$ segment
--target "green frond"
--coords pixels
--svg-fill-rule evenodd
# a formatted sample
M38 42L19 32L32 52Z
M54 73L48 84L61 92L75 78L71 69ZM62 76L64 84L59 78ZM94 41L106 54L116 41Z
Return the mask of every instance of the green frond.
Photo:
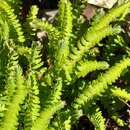
M79 78L81 77L85 77L87 74L96 70L104 70L109 68L109 64L108 63L104 61L105 62L101 61L90 61L87 60L83 61L79 61L76 65L73 70L75 72L70 73L69 71L68 75L67 73L65 78L68 80L65 82L69 82L66 84L70 84L68 83L73 80L74 81Z
M120 98L124 99L128 101L130 101L130 93L129 93L124 89L119 88L115 87L113 88L111 88L112 95L117 97Z
M118 7L112 8L109 13L108 13L101 18L99 22L100 23L97 23L91 27L90 31L93 30L101 30L99 29L103 28L107 26L114 20L123 14L130 6L130 2L126 2L128 3L125 3L121 5Z
M62 85L62 80L63 79L59 78L58 77L57 82L55 85L53 89L54 89L53 94L52 92L51 101L52 99L51 103L54 104L60 101L61 99L62 91L62 87L63 83Z
M15 9L15 13L18 17L21 16L22 8L23 0L6 0L6 2L12 7L10 8L14 8Z
M53 82L53 78L54 76L52 72L51 74L52 70L51 69L48 73L47 72L43 78L42 77L41 84L43 86L52 86Z
M120 126L125 126L125 122L121 119L120 118L118 113L114 113L112 116L112 119Z
M106 130L105 127L105 120L102 115L102 112L101 112L99 107L98 106L94 106L86 108L88 107L85 105L84 108L85 113L89 119L93 124L95 126L95 130Z
M4 117L4 113L6 109L7 101L7 96L4 94L0 94L0 126L2 123L2 118Z
M101 99L101 103L107 111L109 117L112 118L112 116L116 115L114 114L118 115L116 114L120 115L117 113L122 110L121 109L127 104L125 104L120 100L116 97L112 95L111 89L114 89L112 87L114 86L109 86L105 93L104 94L100 99Z
M15 84L14 80L15 80L16 73L15 70L16 72L16 67L18 64L18 56L16 52L14 51L10 53L9 54L10 58L7 65L7 70L6 71L7 77L6 86L5 87L7 91L8 101L10 101L14 95L15 91L16 91L16 87L17 87Z
M51 24L47 21L43 21L38 19L36 20L35 20L32 22L30 22L30 26L34 29L39 29L43 31L41 33L44 35L48 34L47 35L49 40L48 47L49 52L49 56L51 56L53 61L56 59L56 55L59 48L59 44L60 44L58 40L62 37L61 36L59 30L56 28Z
M26 37L26 41L28 42L32 42L30 40L34 41L36 39L34 38L36 34L35 35L36 29L31 27L31 23L37 19L38 10L39 10L37 6L35 5L34 5L30 7L32 8L29 10L29 13L26 19L26 20L23 25L24 31L27 35Z
M15 71L15 76L13 81L15 86L16 86L16 90L14 96L13 94L12 99L10 103L8 104L7 109L5 112L2 124L0 127L1 130L15 130L15 129L18 124L18 114L20 110L20 104L22 104L25 98L27 93L26 86L24 84L24 80L22 75L22 71L20 67L18 66L16 66Z
M17 50L18 55L22 55L28 57L31 52L31 48L29 48L25 46L23 46L17 45L16 48L16 52Z
M96 79L96 80L91 83L90 85L86 86L86 87L81 94L80 93L77 99L75 99L73 106L75 109L82 108L80 107L86 103L87 105L90 101L91 100L95 100L93 99L97 96L101 96L101 93L104 92L108 85L112 85L112 83L116 81L119 77L124 69L126 69L129 65L130 67L130 59L128 58L124 58L124 59L119 62L121 63L117 63L107 71Z
M69 117L64 123L65 130L71 130L71 118Z
M67 2L67 0L60 0L58 4L58 11L59 9L58 16L58 25L59 23L61 30L64 26L63 25L64 21L65 17L64 19L65 15L65 10L66 6L65 8L66 4L65 2Z
M25 104L26 108L25 112L24 121L26 130L29 130L34 122L35 122L38 117L39 117L40 113L40 104L39 93L39 89L37 80L35 75L33 72L28 74L28 78L26 82L28 90L27 99L26 97Z
M36 42L33 42L31 48L31 53L29 57L29 63L31 63L30 66L31 71L34 71L35 72L37 76L43 75L43 74L46 70L46 68L42 66L44 65L44 64L42 60L42 56L41 52L42 46L37 44Z
M39 10L37 6L35 5L33 5L33 7L32 5L27 19L30 23L31 22L37 19L38 10Z
M60 7L59 12L59 16L60 18L59 23L60 21L62 25L63 24L60 28L60 30L63 36L64 39L65 37L65 42L67 40L68 41L71 35L72 31L72 6L70 1L68 0L60 0L60 4L61 2L63 7L64 4L65 7L64 8Z
M61 7L63 3L65 7L64 8L64 9L59 10L63 13L64 11L64 14L61 14L60 17L61 21L62 19L61 23L62 21L62 26L60 28L62 38L59 44L59 48L58 49L56 61L58 61L57 65L55 66L59 66L64 63L65 60L69 53L69 50L70 38L72 34L72 26L73 28L72 23L72 19L73 21L72 16L72 6L70 1L68 0L62 0L60 1L61 5Z
M47 130L48 126L48 125L50 122L50 120L55 113L59 110L64 107L64 102L60 102L58 103L57 103L48 107L47 109L46 107L46 110L41 111L40 116L36 121L36 123L35 121L32 127L31 130Z
M96 61L82 61L78 63L76 69L77 67L77 69L75 73L78 78L86 76L87 74L93 71L98 70L102 70L100 69L104 70L109 68L109 64L107 62L99 61L100 62Z
M0 14L0 43L2 40L5 41L9 39L9 26L7 22L5 17Z
M56 28L51 24L47 21L39 20L41 19L37 19L32 22L30 22L31 27L35 29L40 29L47 32L49 37L49 40L53 39L51 38L57 39L59 36L59 31L56 29L58 28Z
M95 127L95 130L105 130L105 120L103 116L106 111L108 119L113 120L120 126L124 127L128 124L127 120L123 121L120 111L124 110L125 105L129 106L130 105L126 102L130 100L130 96L129 91L120 88L120 86L129 86L129 75L130 57L124 57L118 64L117 59L121 59L122 55L129 55L130 50L128 38L129 32L128 28L124 27L128 22L125 17L129 13L130 1L124 2L120 6L118 1L114 8L110 10L96 8L96 17L89 20L85 19L82 12L86 7L87 3L87 0L59 0L59 7L58 14L52 23L48 20L40 19L37 16L43 12L49 17L46 10L30 5L31 4L35 4L29 0L29 8L25 8L26 4L25 2L21 7L23 0L0 0L0 130L62 130L81 129L85 126L80 127L81 123L79 117L85 114ZM30 11L27 17L23 16L30 7ZM114 84L119 84L119 87L113 87ZM21 17L20 13L23 14Z
M64 109L62 109L62 110L58 112L55 116L55 117L50 124L49 129L50 130L52 129L57 130L70 130L71 128L71 118L69 108L68 110Z
M77 47L73 47L71 50L71 53L69 54L69 58L66 64L64 65L66 66L63 66L66 73L68 72L66 71L71 72L73 67L74 67L75 63L81 59L86 52L87 52L104 38L107 36L111 35L116 32L119 32L116 30L119 30L119 27L111 28L113 27L109 26L104 28L103 28L100 30L94 31L94 30L89 33L86 32L81 38L78 42L77 45Z
M7 20L9 20L9 24L13 27L16 32L17 37L16 35L15 38L17 38L19 42L24 42L25 40L25 38L24 38L20 23L19 22L16 15L14 14L14 10L11 8L9 4L6 3L8 2L2 1L0 3L0 10L5 12L8 18Z
M6 45L6 44L8 40L6 41L7 40L3 41L0 41L0 88L1 92L0 93L4 90L5 90L5 86L6 82L7 74L6 72L8 68L7 69L8 59L9 58L8 55L9 51Z
M47 100L48 101L43 102L45 103L44 105L44 109L41 111L40 116L34 123L34 125L33 125L31 130L46 130L50 121L51 117L52 119L53 113L54 115L56 111L61 109L62 107L63 109L64 104L65 103L61 102L61 95L62 85L62 81L60 77L58 80L57 78L57 83L55 85L51 94L49 94L49 96ZM43 123L44 121L44 125Z

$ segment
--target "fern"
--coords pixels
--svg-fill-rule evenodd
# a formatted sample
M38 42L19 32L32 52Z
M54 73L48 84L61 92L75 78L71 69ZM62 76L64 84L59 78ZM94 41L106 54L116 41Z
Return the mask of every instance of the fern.
M79 95L77 99L75 99L75 103L73 105L74 108L77 109L80 107L81 107L82 104L83 106L85 102L86 104L95 97L101 95L102 91L103 93L107 87L107 85L110 85L117 80L120 75L122 71L128 67L130 62L129 63L129 58L124 58L121 62L120 60L120 63L118 63L114 66L112 67L105 73L100 76L88 86L87 85L83 92ZM95 90L97 91L93 91L93 87ZM112 73L114 72L116 71L116 73Z
M32 45L31 50L31 55L27 57L29 57L29 61L31 64L30 63L30 68L33 73L33 70L36 74L38 78L39 77L44 74L45 70L46 72L46 67L43 67L44 63L42 60L42 53L41 55L42 46L41 45L37 45L39 44L34 42Z
M129 1L119 6L115 5L115 7L109 11L104 10L104 15L101 14L103 9L99 9L99 16L98 14L88 22L83 18L82 13L83 10L86 6L88 0L70 2L70 0L59 0L59 10L54 23L49 23L49 21L39 19L38 15L41 10L35 5L31 7L27 18L20 24L22 17L17 9L22 9L19 5L23 1L0 0L0 130L49 130L63 130L78 129L78 124L76 120L80 121L79 117L85 114L93 124L96 130L106 130L104 112L100 112L104 108L106 109L108 118L114 120L118 125L123 127L127 125L127 121L122 120L120 116L119 110L122 110L129 100L129 92L127 88L130 85L129 78L130 69L128 68L130 65L128 37L124 32L125 31L123 24L126 20L126 16L129 12L130 3ZM39 31L44 35L40 39L38 36ZM82 126L79 126L79 129L86 129ZM125 86L127 87L121 90L121 86ZM121 60L122 55L126 56Z
M112 95L126 100L129 101L130 99L130 94L124 89L116 88L116 87L112 89L111 88Z
M39 91L38 84L36 79L36 75L32 73L31 72L28 76L27 83L26 83L28 87L29 91L28 89L28 93L25 103L25 105L27 105L24 118L25 126L26 129L30 129L32 125L36 120L39 116L40 114L40 100L38 96L39 96Z
M27 93L26 90L26 86L24 84L24 80L23 80L21 68L18 66L16 66L15 73L14 82L16 82L15 84L17 87L16 91L11 101L7 107L7 111L6 109L2 125L0 127L1 130L5 130L5 129L9 130L16 129L16 127L18 124L18 118L17 120L18 113L20 110L20 104L22 104L24 100ZM8 118L9 117L11 118Z
M69 51L69 46L70 42L69 42L72 31L72 9L71 4L69 0L65 0L64 3L65 7L63 8L65 8L64 11L64 16L63 14L59 16L62 18L59 18L64 20L60 21L63 24L60 29L62 33L62 35L61 33L63 39L60 41L59 50L57 54L57 59L56 59L59 63L58 62L56 66L58 66L58 64L60 65L61 63L61 66L64 62L64 61L68 55ZM62 8L62 3L61 6L60 8ZM61 1L60 1L61 3L63 2ZM62 22L63 21L65 22Z
M32 127L31 130L46 130L50 121L50 120L55 113L57 111L61 109L64 105L63 101L62 103L60 102L56 104L53 106L49 106L51 107L46 108L46 110L41 112L40 115L40 116L36 121Z
M64 106L64 102L61 102L60 96L61 96L62 83L60 78L59 80L58 78L57 83L55 86L54 93L53 91L51 95L49 95L49 97L48 101L47 101L45 106L44 106L45 108L40 112L40 116L34 123L31 129L32 130L36 129L38 130L47 129L48 125L50 121L50 120L57 110L59 110ZM43 123L44 121L44 125Z
M85 62L80 62L78 66L77 64L77 72L75 72L78 78L80 77L84 77L86 75L90 72L94 71L95 70L106 69L110 66L105 62L101 62L93 61L83 61ZM93 70L90 70L91 69Z
M8 74L6 83L6 87L8 96L8 100L10 101L14 95L14 94L16 90L16 87L18 86L16 86L14 81L16 73L15 74L17 63L18 65L18 56L16 52L14 52L10 53L11 57L10 56L10 61L8 61L7 68L8 68L6 73Z
M55 118L50 125L49 129L65 130L70 130L71 128L71 120L70 111L68 110L64 111L63 109L61 112L58 112Z
M105 120L102 115L102 113L99 108L98 106L93 106L89 108L90 107L86 108L86 105L84 108L85 113L90 120L94 125L96 130L105 130Z
M11 8L5 1L1 1L0 4L0 9L5 12L8 18L9 18L9 23L10 21L11 26L13 26L14 30L15 28L16 34L18 37L18 41L20 42L24 42L25 41L21 27L21 25L19 23L18 19L15 17L17 17L14 13L12 8L11 10Z
M112 118L115 122L116 120L116 123L120 126L125 126L125 122L121 119L120 118L118 114L119 113L114 113L114 115L112 115Z
M30 25L32 22L36 20L38 12L38 7L34 5L35 6L32 6L26 19L26 22L24 24L24 30L27 36L26 37L26 41L28 45L28 42L31 42L30 39L32 39L32 41L36 38L33 37L35 37L35 33L36 29L32 29Z
M128 3L123 3L125 4L118 6L120 7L113 8L109 13L102 17L99 23L94 25L93 26L90 31L91 33L91 30L95 29L93 30L99 30L104 27L109 25L110 23L111 22L117 18L124 13L125 10L129 8L130 4L130 2L126 2Z
M84 53L90 51L88 50L97 44L95 43L97 43L101 40L108 35L112 35L113 33L114 31L115 33L115 28L114 30L111 26L107 26L109 27L106 27L102 29L95 32L96 31L94 31L87 35L86 33L82 38L81 36L81 40L79 40L77 44L77 48L73 47L75 48L72 48L72 52L69 56L69 59L66 64L70 64L69 65L65 65L64 67L66 74L68 70L70 73L72 69L72 68L75 64L78 61L83 57ZM116 31L117 33L117 29L116 27Z
M74 83L78 78L83 77L85 77L87 74L96 70L103 70L108 69L109 66L107 62L101 62L93 61L89 61L85 60L87 61L80 61L73 70L74 72L71 73L67 75L67 72L66 74L66 78L67 78L66 82L69 82L66 84L70 84L68 83L73 81Z

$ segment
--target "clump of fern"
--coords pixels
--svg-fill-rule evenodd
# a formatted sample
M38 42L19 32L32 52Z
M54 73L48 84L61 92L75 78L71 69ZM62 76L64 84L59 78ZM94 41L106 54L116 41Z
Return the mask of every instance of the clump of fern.
M109 11L102 15L96 14L89 26L86 26L85 20L81 15L83 10L87 4L87 0L79 1L79 6L75 2L71 3L70 0L60 0L58 5L59 9L58 14L56 17L55 24L49 22L49 21L37 18L38 8L36 5L32 6L26 20L21 24L19 12L15 6L19 6L21 1L15 1L5 0L0 2L0 130L68 130L73 129L76 125L80 117L84 115L87 116L94 126L96 130L106 130L106 118L102 109L105 109L108 114L108 117L113 119L118 125L126 128L129 124L119 117L119 111L125 106L130 99L129 85L129 80L127 76L130 71L129 67L130 65L129 45L126 44L124 36L122 34L122 24L125 20L125 16L130 12L125 10L130 8L130 2L125 2L120 5L113 8ZM43 34L43 38L38 39L37 34L39 31ZM122 78L125 83L123 85L127 88L121 88L120 81ZM117 49L121 48L121 52L118 56ZM82 30L83 26L85 31L83 34ZM48 38L48 42L44 41ZM121 107L115 107L116 105Z

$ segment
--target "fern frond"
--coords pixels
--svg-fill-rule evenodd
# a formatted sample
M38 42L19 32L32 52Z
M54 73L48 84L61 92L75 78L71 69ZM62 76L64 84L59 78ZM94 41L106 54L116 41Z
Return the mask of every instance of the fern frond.
M49 130L53 129L56 130L70 130L71 128L71 121L70 110L68 109L69 110L63 109L62 110L58 112L55 116L55 117L52 121L49 126Z
M6 14L8 18L9 22L10 25L13 26L14 30L16 31L16 35L18 35L14 38L17 38L19 42L24 42L25 40L21 27L21 26L18 20L16 15L14 14L14 10L10 7L11 6L6 3L8 2L2 1L0 3L0 10L4 11Z
M21 14L21 12L23 1L21 0L6 0L6 1L11 7L12 8L16 9L15 10L15 14L18 16L22 15Z
M65 7L64 8L62 11L62 14L64 11L64 16L63 14L60 16L62 20L61 23L62 21L62 26L60 28L62 38L60 43L59 44L58 52L57 53L57 57L56 59L58 62L56 66L61 65L65 62L64 61L68 55L69 53L69 49L70 39L72 32L72 6L70 1L68 0L63 0L59 1L62 3L61 6L62 6L63 3ZM59 7L61 8L63 7Z
M28 39L27 43L28 41L31 42L30 40L34 41L35 39L34 38L36 30L35 28L32 28L30 24L37 19L38 10L39 10L37 6L36 5L32 5L34 6L31 6L31 8L25 22L24 21L23 29L24 27L24 32L27 34L26 39L27 41Z
M100 19L99 23L97 23L91 27L90 31L93 30L100 30L101 28L105 28L104 27L109 25L110 23L111 22L117 18L125 12L130 6L130 2L126 2L128 3L125 3L119 6L120 7L112 8L110 11L110 12L105 15Z
M88 86L86 86L86 87L81 94L80 93L77 99L76 98L74 103L73 106L76 110L77 109L86 103L87 105L91 99L92 101L96 96L100 96L102 92L104 92L108 85L110 85L117 80L120 75L121 75L122 71L128 67L129 65L130 67L130 59L128 58L124 58L124 59L119 62L121 63L117 63L112 67L105 73L100 76ZM92 90L94 89L97 91Z
M83 61L79 62L79 63L76 68L77 68L76 72L75 73L78 78L86 76L88 73L96 70L100 70L103 69L104 70L109 68L109 64L107 62L103 62L101 61L102 62L98 61L100 62L94 61Z
M7 96L4 94L0 94L0 126L2 122L1 118L2 119L4 117L4 113L6 109L7 101Z
M29 63L31 63L30 66L31 71L34 71L35 72L37 76L44 75L42 74L46 71L46 67L43 67L44 64L42 60L42 56L41 52L42 46L37 44L38 43L33 42L32 46L31 47L31 54L29 58Z
M47 21L44 21L37 19L37 20L32 21L34 22L30 22L30 26L34 29L39 29L43 31L44 33L47 32L48 37L49 41L48 45L49 49L47 50L49 50L49 54L52 58L53 62L55 60L56 56L56 52L57 52L59 48L59 44L58 40L59 40L61 36L59 30L56 28L51 24Z
M27 97L25 101L25 106L27 103L27 105L24 118L25 126L26 129L30 129L32 125L36 120L39 116L40 114L40 103L39 94L39 90L37 80L35 75L32 71L32 73L28 74L28 78L26 83L28 87L28 92Z
M122 98L128 101L130 101L130 93L129 93L124 89L120 89L122 88L113 87L115 88L111 88L112 95L117 97Z
M16 87L14 80L16 75L16 71L15 73L16 69L17 64L18 66L18 56L16 52L15 51L10 53L9 54L10 58L8 62L7 67L6 73L7 75L6 88L8 97L8 101L10 101L12 97L13 97L16 90L17 85Z
M50 40L52 39L50 38L53 38L57 40L57 39L59 36L59 30L58 32L57 28L56 28L51 24L47 22L49 21L44 21L37 19L32 22L30 22L30 26L35 29L39 29L43 30L47 32Z
M71 73L69 72L68 74L66 73L65 77L67 80L68 81L64 80L68 83L67 84L69 84L69 82L73 80L74 82L77 78L84 77L87 75L87 74L96 70L104 70L109 68L109 64L106 62L104 62L100 61L102 62L98 61L100 62L96 61L90 61L87 60L83 61L79 61L73 69L73 72Z
M71 117L69 117L64 123L65 130L71 130Z
M5 17L0 14L0 41L5 40L3 41L7 41L9 38L9 26L7 22Z
M31 48L29 48L25 46L16 45L18 46L15 47L18 54L18 55L22 55L27 57L28 59L28 57L31 52Z
M5 112L4 118L1 126L0 127L1 130L15 130L15 128L18 124L18 113L20 109L20 104L22 104L25 98L27 93L26 86L24 84L24 80L22 75L22 71L20 67L18 66L16 66L15 73L14 81L14 85L18 86L17 87L17 88L15 92L14 96L13 96L11 101L7 107L7 110Z
M113 27L109 26L104 28L103 28L100 30L91 32L92 33L88 34L85 33L78 42L77 45L77 47L73 47L71 51L72 51L69 56L69 59L65 65L66 66L63 66L66 73L69 72L71 72L73 67L77 61L78 61L83 57L84 53L88 52L90 48L94 47L98 42L104 38L109 35L111 35L119 30L119 27L111 28Z
M8 40L6 41L5 39L5 42L3 38L1 42L0 40L0 88L1 92L0 93L4 90L5 90L5 86L6 82L7 74L6 72L8 68L7 69L8 60L9 56L8 58L8 53L9 51L6 45L6 44Z
M56 111L61 109L62 107L63 109L64 104L65 103L61 102L61 96L62 92L61 94L62 86L62 81L61 78L57 79L57 83L55 84L54 89L51 94L50 93L48 99L45 100L48 100L44 102L44 109L41 111L40 116L34 123L34 125L33 125L31 130L46 130L50 121L51 117L52 119L53 113L54 115Z
M116 123L120 126L124 126L125 124L125 122L121 119L120 118L118 113L117 112L113 114L112 117L113 120L117 122Z
M62 87L63 83L62 85L62 80L63 79L59 78L58 77L57 82L54 87L54 92L52 93L52 97L50 99L52 100L51 103L54 104L60 101L61 99L62 91Z
M68 41L71 35L72 31L72 6L70 1L68 0L61 0L60 3L62 3L62 6L64 5L65 7L64 6L64 11L61 11L61 14L60 16L59 14L61 21L58 22L61 22L63 24L60 29L61 33L63 34L63 38L65 38L65 43L67 39L67 41ZM61 8L63 7L61 7L59 8L62 10ZM60 14L60 9L59 12ZM63 13L65 14L62 14Z
M121 109L122 111L122 109L125 105L123 102L113 95L111 90L115 89L114 88L114 86L109 86L110 88L109 87L105 93L105 94L101 99L101 101L104 107L107 111L109 117L115 121L119 126L123 126L126 125L124 121L120 118L120 114L118 113Z
M64 16L65 12L65 5L66 7L65 2L66 1L68 0L60 0L58 4L58 10L59 8L58 17L58 25L59 23L61 30L64 26L63 27L64 20L65 14Z
M89 119L93 124L95 126L95 130L106 130L105 127L105 119L103 118L102 113L99 108L98 106L94 106L88 107L89 106L84 106L84 109L85 113Z
M50 120L52 117L56 112L57 111L64 107L64 103L62 102L58 102L60 103L57 103L48 107L48 108L45 109L47 110L43 110L40 114L40 116L36 121L36 123L35 121L32 127L31 130L47 130L49 122L50 122Z
M38 10L39 10L37 6L35 5L31 6L31 7L27 20L29 22L31 22L37 19Z

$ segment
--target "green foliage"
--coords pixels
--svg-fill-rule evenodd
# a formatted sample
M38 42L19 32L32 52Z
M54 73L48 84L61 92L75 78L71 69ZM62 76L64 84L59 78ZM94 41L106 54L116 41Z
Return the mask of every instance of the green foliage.
M94 125L96 130L105 130L105 120L102 115L102 113L99 108L98 106L92 106L89 108L88 106L86 109L86 105L84 109L86 110L84 110L86 115L87 115L90 120Z
M81 116L86 115L94 126L96 130L106 130L104 112L102 112L102 106L106 109L109 118L113 119L120 126L124 127L127 123L120 118L119 111L121 109L125 106L130 99L130 96L128 88L129 84L129 79L128 75L130 71L129 69L130 63L130 49L126 39L126 37L124 37L122 23L126 20L126 16L129 12L130 2L124 2L111 9L110 11L106 12L102 15L101 11L99 15L97 13L87 27L86 21L82 16L82 12L88 2L85 0L76 2L76 1L71 2L68 0L59 0L59 11L55 23L49 23L49 21L40 19L37 17L38 11L38 7L34 5L30 8L30 12L24 22L20 21L21 17L19 14L21 10L18 10L19 5L21 5L21 1L12 0L0 0L0 130L68 130L75 129L74 127ZM121 88L120 79L123 78L126 88ZM43 35L39 38L37 36L39 32ZM80 27L85 27L84 30Z
M118 88L113 88L112 90L111 88L112 95L117 97L122 98L129 101L130 99L130 95L126 90Z
M24 85L24 81L22 75L22 71L20 67L18 66L16 66L14 72L15 73L14 76L15 76L13 80L12 78L12 82L14 82L14 86L13 84L14 88L15 86L17 87L15 91L15 93L12 97L11 101L8 104L6 109L8 109L5 112L4 117L2 122L3 122L1 126L1 130L5 130L5 129L9 130L16 129L18 124L17 122L18 114L20 110L20 104L22 104L25 98L27 93L26 86Z

